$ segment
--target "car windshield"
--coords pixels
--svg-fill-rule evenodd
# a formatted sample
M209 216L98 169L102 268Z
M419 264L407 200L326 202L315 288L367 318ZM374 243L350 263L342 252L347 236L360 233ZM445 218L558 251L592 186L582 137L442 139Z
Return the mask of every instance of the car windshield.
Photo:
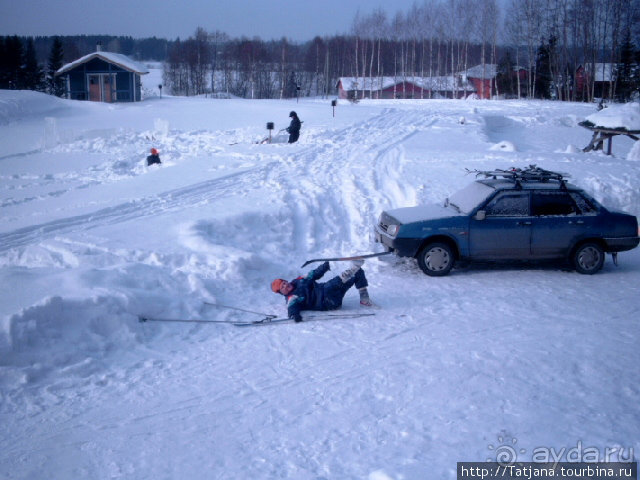
M448 205L455 208L462 213L469 214L474 208L488 197L494 190L494 189L480 182L473 182L461 190L451 196L448 201Z

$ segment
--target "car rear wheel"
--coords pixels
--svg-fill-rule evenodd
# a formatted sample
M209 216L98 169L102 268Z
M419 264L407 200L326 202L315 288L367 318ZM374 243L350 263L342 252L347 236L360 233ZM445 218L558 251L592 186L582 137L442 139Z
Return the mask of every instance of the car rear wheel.
M419 267L421 268L424 273L430 276L446 276L451 270L455 261L454 255L452 249L445 243L440 243L439 242L429 244L420 251L417 258Z
M586 243L579 246L575 251L573 255L573 263L576 271L582 274L593 274L599 271L604 264L605 254L602 248L596 243Z

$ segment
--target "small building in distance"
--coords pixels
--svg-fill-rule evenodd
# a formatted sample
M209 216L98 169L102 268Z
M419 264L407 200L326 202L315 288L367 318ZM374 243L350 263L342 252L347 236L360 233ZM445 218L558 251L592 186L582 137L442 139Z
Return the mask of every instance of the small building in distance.
M496 64L481 64L459 73L461 83L468 83L472 85L477 96L481 99L490 99L495 95L497 90L496 86L497 66Z
M99 44L96 52L83 56L83 57L60 68L54 75L65 77L66 97L70 99L103 102L133 102L141 100L141 75L149 73L145 66L121 54L101 51Z
M615 82L616 78L615 64L609 63L588 63L577 67L575 74L576 99L591 98L588 91L589 88L593 87L592 94L594 98L611 98L611 94L610 90Z
M338 96L342 99L356 100L364 98L375 99L427 99L462 98L474 92L473 87L467 83L461 83L455 76L422 77L409 75L405 76L398 76L394 77L390 76L376 77L340 77L337 82Z

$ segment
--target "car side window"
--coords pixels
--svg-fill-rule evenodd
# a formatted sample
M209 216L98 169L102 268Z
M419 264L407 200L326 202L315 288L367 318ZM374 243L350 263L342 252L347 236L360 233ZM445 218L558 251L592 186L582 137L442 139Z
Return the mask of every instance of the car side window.
M571 197L572 197L582 214L588 215L592 215L597 214L597 209L590 200L580 193L578 192L570 192Z
M525 192L511 192L499 194L488 203L485 209L487 216L529 216L529 195Z
M565 191L537 191L533 193L532 204L532 216L561 216L576 215L580 213L573 198Z

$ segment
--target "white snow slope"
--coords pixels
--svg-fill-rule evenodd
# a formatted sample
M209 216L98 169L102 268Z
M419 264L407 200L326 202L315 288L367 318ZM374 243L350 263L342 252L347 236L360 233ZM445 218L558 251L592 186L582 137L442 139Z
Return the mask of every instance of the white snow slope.
M640 157L630 138L614 138L613 156L581 152L592 134L577 124L595 111L595 105L533 101L363 101L355 105L340 103L333 118L329 100L261 101L163 97L132 104L109 105L61 100L35 93L0 91L0 479L455 479L457 461L484 461L508 451L524 462L545 451L572 460L595 449L603 460L627 459L640 450L640 294L640 249L620 254L618 268L608 259L601 273L587 277L558 266L474 266L441 278L426 277L412 260L369 260L365 265L372 299L381 305L375 316L241 329L228 324L138 322L138 315L185 319L244 320L261 317L206 305L206 301L283 316L284 300L269 290L273 277L292 278L304 272L299 266L310 258L382 251L370 234L382 209L439 202L474 179L464 170L537 166L570 173L573 181L610 207L640 215ZM304 122L299 144L256 145L270 120L283 129L293 108ZM144 160L151 146L159 149L163 165L147 168ZM355 292L348 293L343 309L361 312ZM333 262L329 278L347 265Z

